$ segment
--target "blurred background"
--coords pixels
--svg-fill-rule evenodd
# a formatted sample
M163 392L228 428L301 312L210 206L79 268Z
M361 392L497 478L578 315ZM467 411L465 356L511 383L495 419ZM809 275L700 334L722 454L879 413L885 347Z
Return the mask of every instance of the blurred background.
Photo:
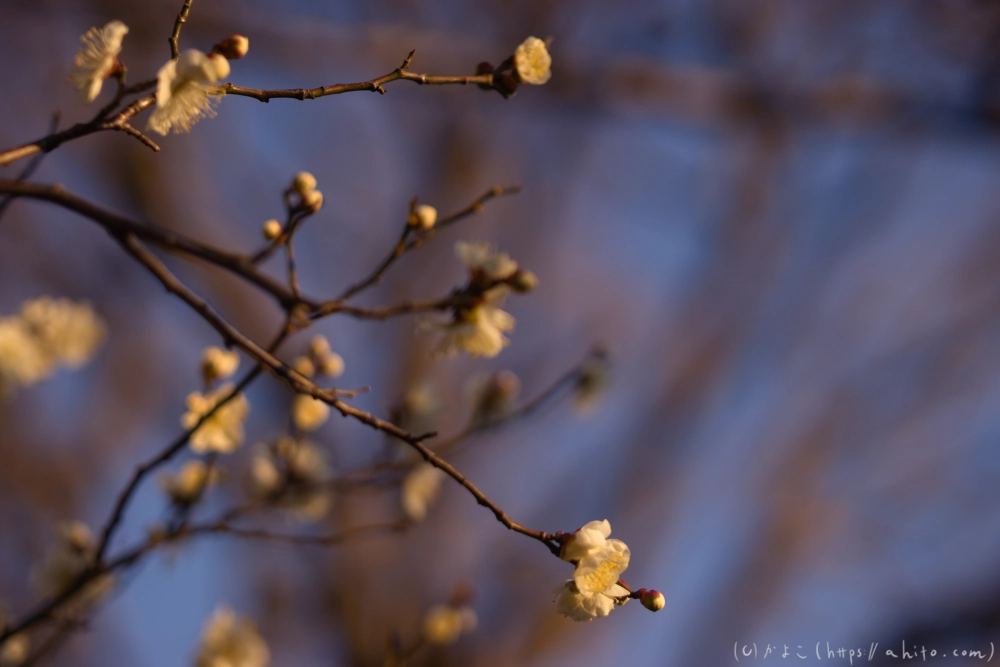
M1000 454L1000 188L1000 5L991 2L585 1L490 2L196 0L180 46L205 50L232 32L248 35L252 47L228 80L247 87L282 88L366 80L393 70L414 47L413 72L464 75L482 60L502 61L527 35L552 36L553 78L508 100L474 88L390 84L384 96L356 93L307 102L229 97L189 134L162 138L158 155L123 134L99 134L67 144L45 159L33 180L58 183L101 206L241 252L255 249L264 219L283 216L281 193L297 170L312 171L327 202L297 237L304 292L328 298L367 273L392 245L414 196L448 214L494 185L523 184L523 194L499 200L406 258L359 302L372 305L444 295L464 277L452 247L456 240L490 240L538 275L540 288L507 304L518 322L510 347L494 360L432 360L412 317L381 323L332 318L317 325L347 362L339 387L372 386L355 404L384 416L409 387L429 382L446 406L433 423L445 435L461 430L471 409L465 387L474 374L509 368L532 398L601 341L611 349L613 377L598 409L582 416L558 400L537 415L471 442L451 460L516 520L536 529L565 531L604 517L633 551L628 582L664 591L668 607L654 616L635 602L588 625L557 616L551 590L572 571L534 541L509 533L455 483L446 482L426 521L402 534L372 537L332 550L205 537L153 557L127 576L92 621L48 660L52 664L164 667L191 663L204 619L223 601L257 622L277 665L382 665L389 635L413 642L423 613L463 584L475 588L479 629L448 648L422 650L413 665L733 665L736 646L801 646L862 647L988 650L1000 637ZM21 613L37 602L28 574L52 543L52 523L74 517L99 527L133 468L178 434L186 394L197 389L200 349L220 340L201 319L163 289L94 224L49 204L16 200L0 222L0 315L41 294L89 300L109 323L109 339L93 363L0 403L0 599ZM166 43L180 0L0 2L0 147L43 136L56 109L65 126L92 116L66 84L81 33L117 18L130 27L122 55L132 82L152 78L170 54ZM259 342L274 336L282 314L269 297L210 267L167 258L178 274ZM340 470L378 458L386 440L357 422L335 419L315 435ZM329 521L285 529L319 532L399 516L398 491L340 493ZM249 391L248 445L281 435L291 396L266 377ZM161 489L150 479L129 512L117 549L135 542L166 507ZM208 504L224 507L239 499L249 445L225 462L233 478ZM289 344L286 358L305 347L308 333ZM0 170L13 179L21 163Z

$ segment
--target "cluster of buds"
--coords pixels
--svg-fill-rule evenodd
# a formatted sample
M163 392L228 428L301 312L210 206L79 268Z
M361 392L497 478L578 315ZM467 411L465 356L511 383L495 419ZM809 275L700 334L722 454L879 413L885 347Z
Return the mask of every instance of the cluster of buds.
M476 76L492 74L492 85L479 84L480 88L486 90L495 90L506 98L514 95L519 84L542 85L551 79L551 57L547 49L552 39L543 40L533 36L528 38L517 47L514 55L507 58L497 67L486 61L477 64Z
M247 37L239 34L235 34L218 42L213 48L212 52L220 55L228 60L235 60L240 59L248 54L249 45L249 41Z
M294 197L292 205L292 209L313 214L317 212L321 209L323 202L323 196L322 192L316 189L317 185L317 180L311 173L302 171L296 174L290 187L286 194Z

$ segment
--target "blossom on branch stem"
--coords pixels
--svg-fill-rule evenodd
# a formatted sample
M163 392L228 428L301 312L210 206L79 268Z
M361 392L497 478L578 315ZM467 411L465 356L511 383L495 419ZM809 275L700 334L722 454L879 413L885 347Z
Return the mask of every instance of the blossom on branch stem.
M196 660L196 667L265 667L270 661L270 651L253 622L247 619L237 617L234 611L227 606L221 606L214 613L204 627L199 650Z
M201 359L202 376L206 383L210 383L217 379L225 379L231 377L239 367L239 353L210 345L203 351Z
M453 357L460 351L465 351L471 356L495 357L510 343L503 333L513 331L515 323L513 316L501 309L509 289L503 285L492 288L483 294L478 304L473 307L456 312L452 321L445 324L424 324L421 329L434 328L440 329L443 335L434 349L434 354Z
M86 103L92 103L100 93L104 80L119 67L117 57L120 52L123 39L130 29L118 19L107 23L101 31L94 27L80 37L82 47L75 57L71 81L79 93L82 101Z
M212 451L225 454L232 453L242 444L244 437L243 424L249 411L249 403L242 393L235 396L217 410L191 434L190 448L197 453L205 453ZM213 408L232 392L234 386L228 382L212 392L205 393L193 392L187 398L188 411L182 416L181 423L187 429L193 428L203 416L211 412Z
M176 60L170 60L159 70L156 97L157 107L149 118L148 129L164 135L172 131L176 133L187 132L201 118L215 116L214 105L220 98L220 89L213 84L229 76L230 66L227 60L216 52L208 55L194 49L190 49L181 54Z
M520 80L525 83L537 85L545 84L551 77L551 57L548 52L546 42L534 36L527 38L522 44L517 47L514 57L515 69Z
M554 592L558 595L557 611L577 621L588 621L595 617L608 615L616 604L623 604L629 599L630 591L618 584L621 574L627 569L630 558L630 549L618 539L607 539L612 531L608 520L590 522L576 531L564 540L560 558L576 563L573 579L561 583Z
M296 427L303 431L314 431L324 424L329 419L330 408L325 402L305 394L297 394L293 400L292 409L292 417Z
M410 224L424 231L430 230L436 223L438 215L437 209L429 205L423 204L416 207L410 220Z
M517 262L510 258L508 254L499 252L493 247L486 243L468 242L458 241L455 247L456 256L465 264L474 280L485 281L500 281L511 277L518 269Z
M218 470L214 467L210 469L205 463L196 459L185 463L175 475L164 473L160 479L161 486L175 504L182 505L188 505L196 501L208 487L216 483L219 477Z

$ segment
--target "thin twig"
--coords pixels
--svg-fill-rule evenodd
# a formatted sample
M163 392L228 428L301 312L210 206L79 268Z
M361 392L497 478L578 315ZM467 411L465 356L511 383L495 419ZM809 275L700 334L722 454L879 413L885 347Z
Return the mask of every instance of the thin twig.
M179 56L179 50L178 41L182 27L187 20L193 0L185 0L183 5L175 21L172 34L168 39L172 59L177 59Z
M415 53L415 50L410 52L400 67L385 75L369 81L354 83L338 84L308 89L303 88L266 90L243 87L229 83L221 87L222 94L251 97L263 102L281 98L301 100L315 99L326 96L358 91L369 91L385 94L384 85L397 80L406 80L425 85L446 85L455 84L464 85L475 84L493 87L493 74L447 76L416 74L407 71Z
M521 191L520 186L495 186L479 197L467 207L438 221L432 229L415 234L415 228L407 222L393 248L384 260L364 279L350 286L338 297L333 301L338 302L344 302L371 286L380 282L389 268L407 252L419 247L434 237L440 229L447 227L482 210L484 204L494 198L515 194ZM412 234L413 239L408 242Z
M301 535L269 532L264 530L250 529L235 527L226 522L222 522L188 527L181 532L187 534L216 534L227 535L243 539L300 545L323 546L331 546L338 545L352 538L371 533L388 532L399 532L411 526L412 522L405 520L400 520L394 522L357 527L334 534L326 535Z

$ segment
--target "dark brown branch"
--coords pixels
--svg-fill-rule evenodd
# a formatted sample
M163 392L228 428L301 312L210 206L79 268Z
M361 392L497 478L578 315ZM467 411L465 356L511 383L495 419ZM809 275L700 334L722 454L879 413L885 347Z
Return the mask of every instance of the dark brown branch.
M522 189L520 185L511 186L495 186L479 197L467 207L438 221L433 228L413 238L405 247L407 252L424 244L432 239L442 230L464 219L480 212L484 204L495 198L513 195L520 193Z
M180 34L182 27L187 21L193 0L185 0L183 5L175 21L172 33L168 40L172 59L177 59L179 56L179 48L178 43Z
M148 95L131 103L111 119L105 122L100 116L86 123L79 123L61 132L54 133L35 141L0 153L0 167L18 160L40 153L48 153L67 141L98 132L110 130L122 131L122 126L141 111L155 104L155 95Z
M40 165L44 157L45 153L41 153L36 155L22 171L18 175L15 180L18 182L26 181L37 169ZM12 200L17 196L13 194L9 194L0 201L0 218L2 218L4 212ZM53 114L49 130L50 134L55 133L58 127L60 116L58 111Z
M77 213L99 224L114 236L130 234L170 252L195 257L209 262L238 275L256 285L276 298L286 309L290 309L301 301L292 292L279 282L256 269L244 256L227 252L189 238L181 234L152 225L139 223L101 208L67 192L60 186L18 182L0 179L0 193L4 193L52 202ZM319 307L316 303L304 300L311 307Z
M493 87L493 74L450 76L443 76L411 73L407 70L416 51L411 51L400 67L385 75L369 81L354 83L338 84L308 89L303 88L266 90L242 87L230 83L221 87L223 94L251 97L263 102L281 98L301 100L306 100L350 92L367 91L385 93L384 85L397 80L406 80L425 85L476 84Z

